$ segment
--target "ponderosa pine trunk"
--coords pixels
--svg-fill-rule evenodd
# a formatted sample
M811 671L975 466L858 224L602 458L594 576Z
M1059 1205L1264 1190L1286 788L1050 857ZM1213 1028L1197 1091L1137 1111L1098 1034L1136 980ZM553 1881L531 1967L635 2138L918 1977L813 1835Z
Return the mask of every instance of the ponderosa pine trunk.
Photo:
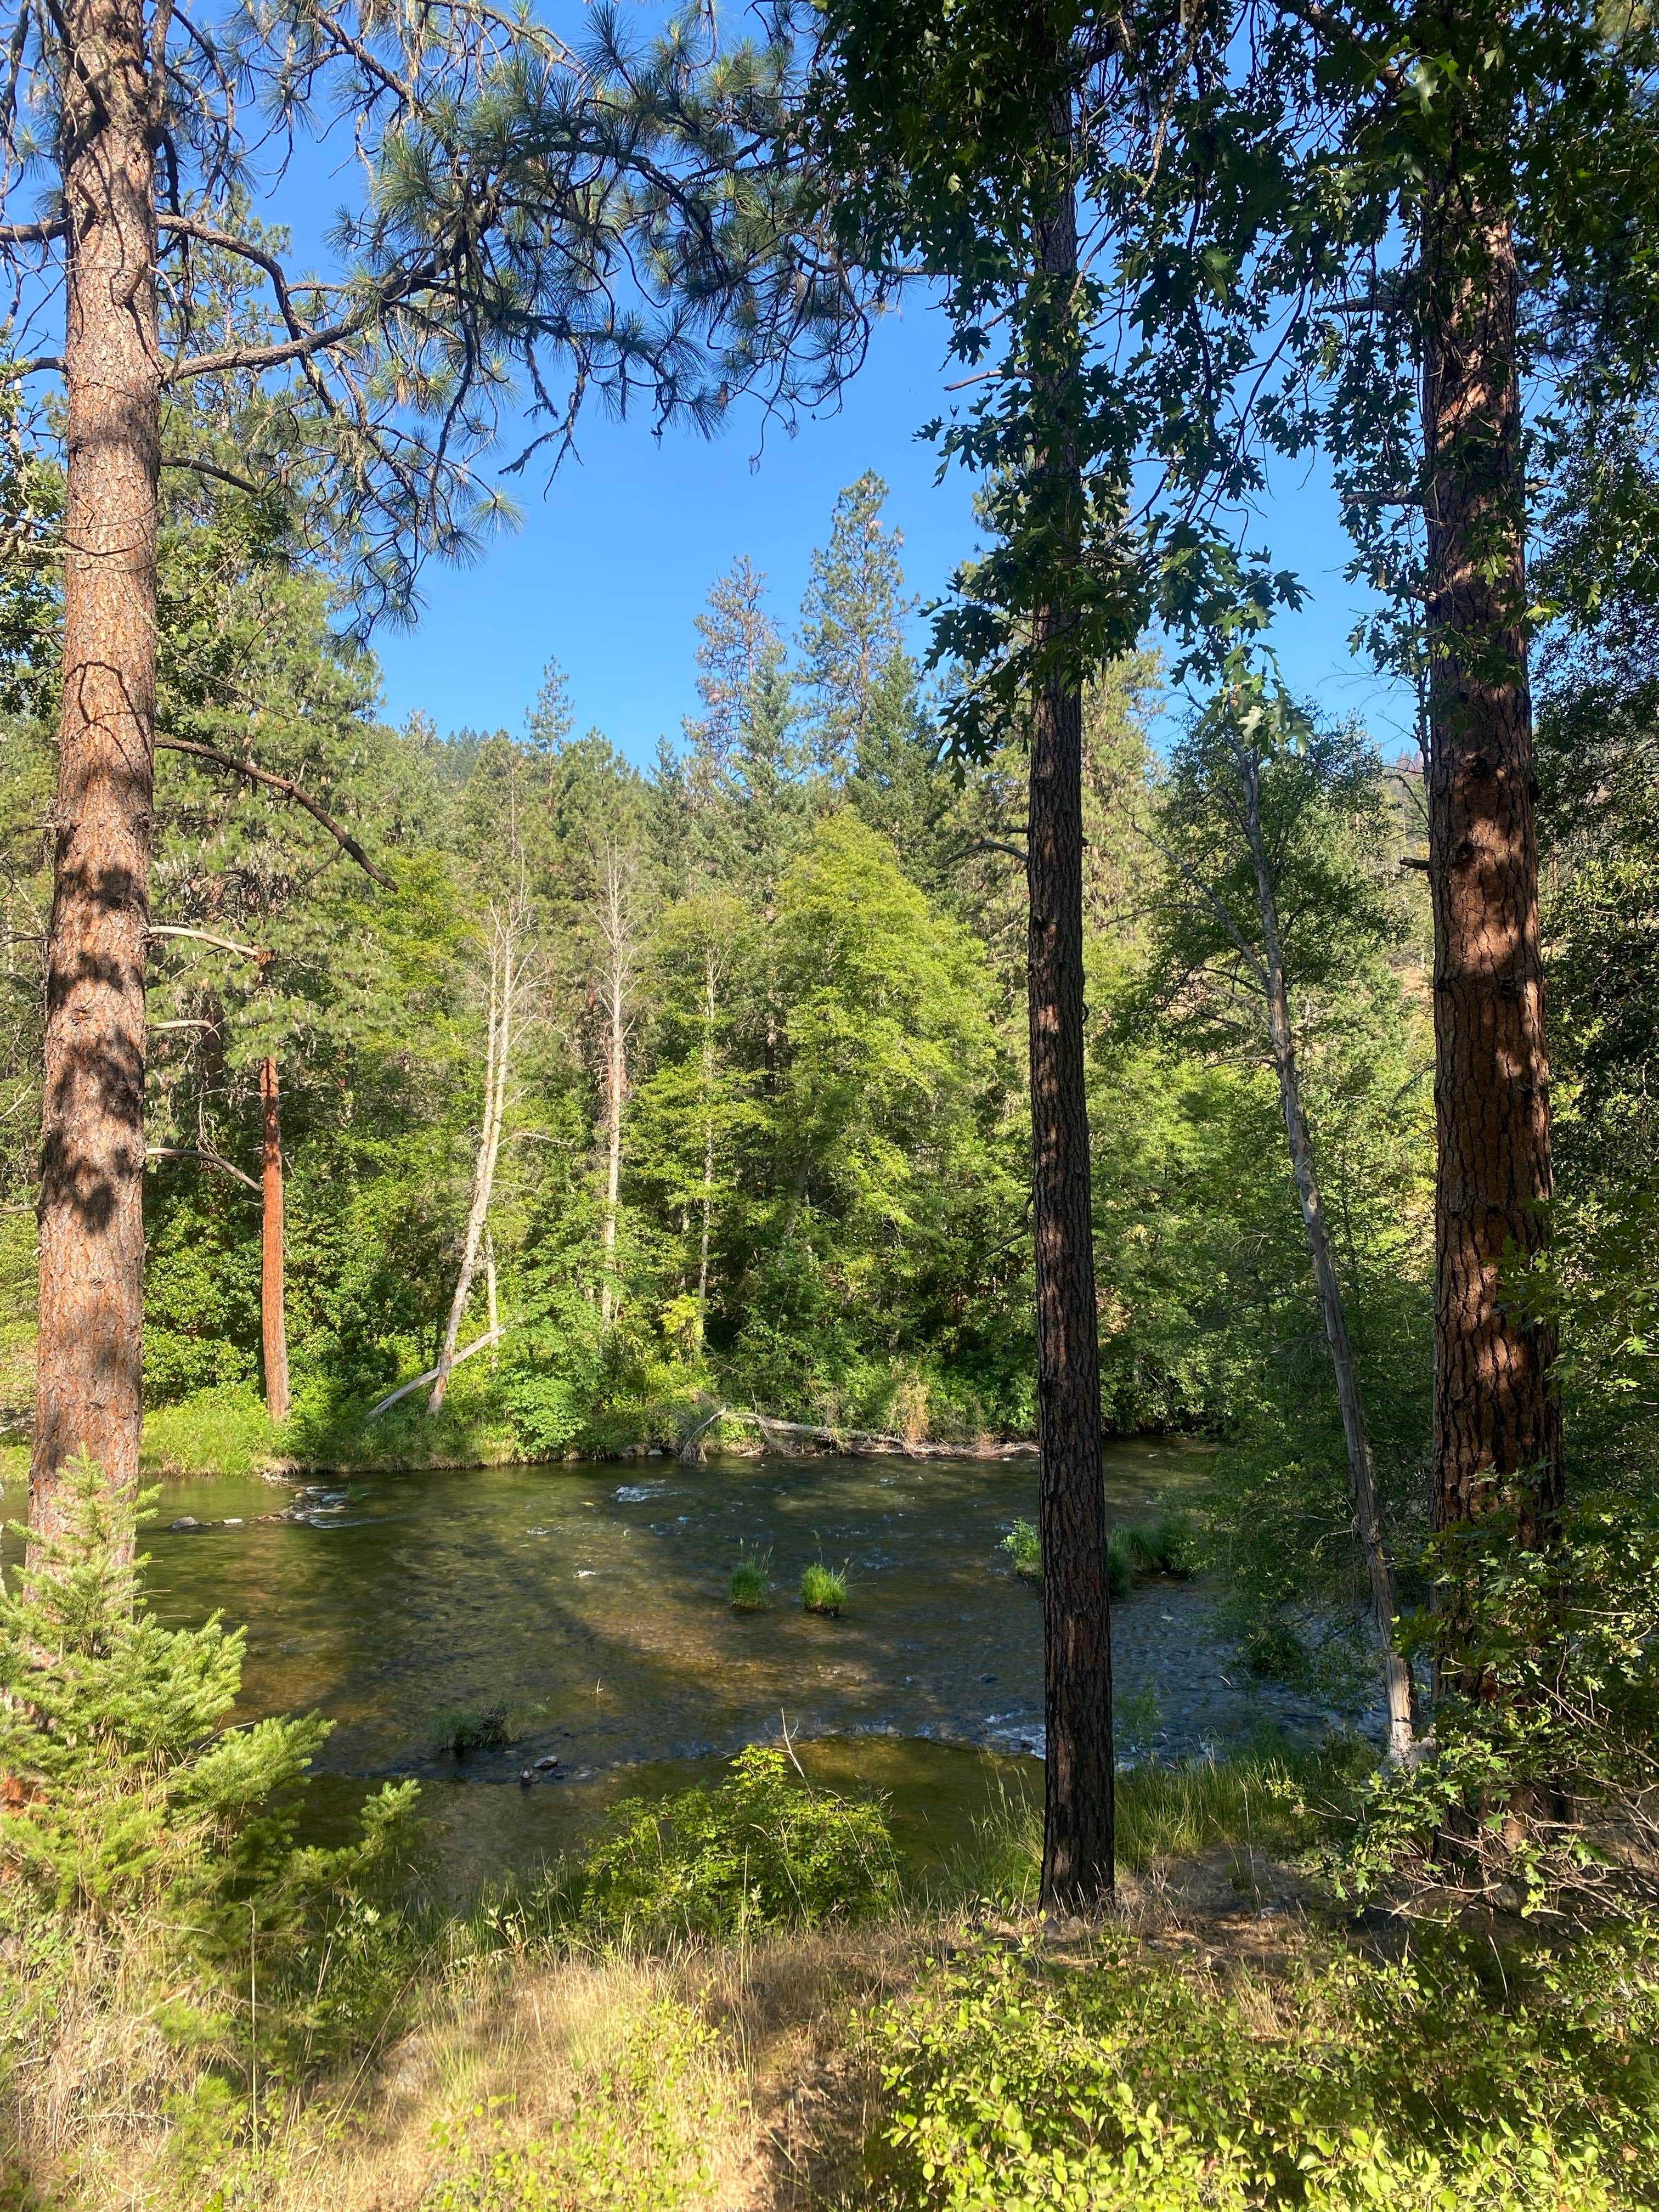
M155 131L140 0L64 0L65 67L60 161L67 225L64 685L56 810L54 895L47 954L40 1228L39 1364L28 1523L35 1545L63 1533L63 1465L85 1449L115 1490L131 1492L137 1481L142 1378L145 1038L144 982L152 834L160 372L155 287Z
M1114 1882L1114 1759L1109 1574L1102 1457L1099 1355L1084 1042L1082 697L1073 679L1054 675L1035 698L1030 742L1028 966L1045 1668L1045 1819L1041 1898L1045 1910L1090 1908L1111 1893ZM1078 252L1074 192L1069 183L1039 232L1038 244L1051 337L1070 316ZM1046 494L1071 537L1080 544L1081 490L1076 456L1062 430L1042 459ZM1035 625L1039 648L1064 635L1064 609L1042 611ZM1047 396L1054 418L1066 420L1066 394L1051 389Z
M285 1260L284 1185L281 1142L278 1073L274 1055L262 1060L260 1079L262 1117L262 1274L261 1294L262 1337L267 1411L271 1421L285 1420L291 1407L285 1322Z
M1516 358L1518 276L1510 222L1454 174L1429 197L1423 246L1424 424L1426 465L1430 879L1433 912L1437 1140L1433 1522L1443 1531L1503 1508L1515 1511L1522 1545L1544 1546L1563 1504L1562 1420L1550 1380L1555 1335L1525 1315L1509 1279L1546 1247L1553 1176L1539 908L1534 762L1525 630L1524 482Z
M1254 757L1243 754L1238 762L1246 803L1246 826L1256 882L1262 931L1269 1035L1292 1170L1334 1372L1348 1459L1357 1531L1366 1566L1374 1624L1382 1656L1389 1761L1397 1765L1410 1759L1413 1745L1411 1676L1395 1638L1396 1601L1393 1575L1386 1547L1361 1391L1346 1322L1345 1303L1328 1234L1301 1089L1290 1009L1276 895L1261 826L1259 765Z

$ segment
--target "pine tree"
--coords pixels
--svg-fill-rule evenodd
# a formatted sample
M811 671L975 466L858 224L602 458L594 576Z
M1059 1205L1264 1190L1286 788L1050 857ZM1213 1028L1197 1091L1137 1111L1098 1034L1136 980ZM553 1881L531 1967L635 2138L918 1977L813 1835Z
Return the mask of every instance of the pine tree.
M854 769L872 740L878 696L895 654L902 652L905 620L915 603L905 598L899 555L903 538L885 526L880 512L889 488L876 472L867 471L836 498L828 546L815 552L800 620L801 663L797 680L806 694L805 721L809 756L814 772L838 786Z

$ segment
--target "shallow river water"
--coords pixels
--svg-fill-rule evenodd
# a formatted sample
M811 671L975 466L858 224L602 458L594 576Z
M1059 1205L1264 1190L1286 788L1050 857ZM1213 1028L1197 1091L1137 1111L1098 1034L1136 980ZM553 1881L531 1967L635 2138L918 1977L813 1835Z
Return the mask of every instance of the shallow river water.
M779 1741L785 1724L815 1778L888 1791L902 1842L921 1861L945 1850L995 1790L1031 1788L1042 1747L1040 1599L1012 1573L999 1545L1017 1516L1035 1516L1036 1463L813 1458L722 1460L378 1473L297 1492L255 1480L168 1483L146 1542L151 1602L168 1624L197 1623L215 1609L248 1628L242 1717L316 1707L336 1724L320 1758L319 1808L341 1815L376 1778L417 1776L453 1887L568 1849L617 1795L681 1786L749 1741ZM1272 1719L1317 1728L1322 1718L1254 1687L1215 1630L1203 1591L1163 1581L1139 1589L1114 1613L1121 1739L1138 1755L1195 1756ZM1202 1488L1204 1447L1134 1439L1109 1448L1105 1478L1111 1514L1133 1520ZM446 1710L507 1706L514 1741L459 1759L433 1745ZM848 1569L850 1601L836 1620L805 1615L796 1597L803 1567L816 1559ZM732 1566L752 1553L769 1554L775 1599L766 1612L740 1617L727 1601Z

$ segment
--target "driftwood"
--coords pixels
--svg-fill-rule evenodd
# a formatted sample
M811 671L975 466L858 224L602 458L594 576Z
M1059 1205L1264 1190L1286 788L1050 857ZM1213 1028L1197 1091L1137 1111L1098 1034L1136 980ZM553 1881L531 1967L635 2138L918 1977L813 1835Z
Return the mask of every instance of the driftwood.
M900 1456L918 1460L1000 1460L1030 1455L1036 1447L1027 1441L988 1444L953 1444L912 1439L901 1435L853 1430L785 1420L751 1410L719 1407L688 1433L676 1455L683 1464L700 1464L704 1457L706 1431L720 1420L753 1423L765 1443L789 1454L811 1447L848 1456Z

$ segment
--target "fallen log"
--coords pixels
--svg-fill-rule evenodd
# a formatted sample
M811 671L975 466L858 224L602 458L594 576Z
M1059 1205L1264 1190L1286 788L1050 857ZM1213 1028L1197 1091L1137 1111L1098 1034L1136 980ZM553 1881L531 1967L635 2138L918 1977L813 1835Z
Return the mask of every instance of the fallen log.
M676 1455L682 1464L701 1464L704 1456L706 1431L716 1423L724 1420L753 1423L767 1443L776 1442L787 1451L809 1444L847 1456L902 1456L912 1459L995 1460L1029 1456L1036 1449L1034 1442L1015 1442L994 1444L953 1444L908 1438L900 1435L790 1421L749 1409L719 1407L706 1417L682 1442Z
M428 1383L434 1382L441 1368L434 1366L401 1386L376 1403L365 1416L366 1424L374 1420L397 1402ZM497 1341L507 1331L504 1324L484 1334L463 1350L454 1354L447 1363L450 1370Z

